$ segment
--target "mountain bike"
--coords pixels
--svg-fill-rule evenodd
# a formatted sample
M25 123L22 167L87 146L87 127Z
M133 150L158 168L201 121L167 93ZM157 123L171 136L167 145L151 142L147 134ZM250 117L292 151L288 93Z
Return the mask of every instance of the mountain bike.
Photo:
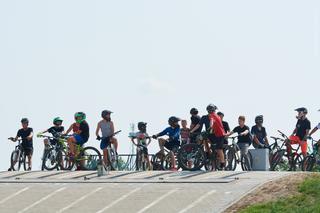
M28 162L27 161L27 157L24 150L22 146L22 139L17 139L18 145L16 145L15 150L12 152L10 160L10 166L9 170L12 171L19 171L21 167L22 164L25 171L27 170L27 166ZM13 137L11 137L7 139L14 142L15 142Z
M177 157L180 147L174 147L171 151L164 147L164 152L160 151L153 156L151 162L153 170L169 170L173 167L171 158L172 158L171 152L173 152L174 156L174 159L176 167L174 169L178 170L180 169L180 165Z
M303 160L302 165L302 169L303 171L307 171L311 172L311 171L315 172L316 171L320 171L320 152L319 154L320 141L317 141L315 140L311 137L307 138L312 141L312 148L313 148L312 152L309 152L312 154L308 154L306 158Z
M136 164L136 170L138 171L142 171L151 170L150 166L146 158L150 157L147 155L145 150L147 150L147 146L142 144L138 144L137 147Z
M107 171L114 170L118 170L118 155L113 146L110 142L109 142L107 148L107 160L106 158L107 163L104 163L104 166ZM107 141L111 141L110 140L110 139L121 132L121 129L110 136L105 138L101 138L101 140L103 139Z

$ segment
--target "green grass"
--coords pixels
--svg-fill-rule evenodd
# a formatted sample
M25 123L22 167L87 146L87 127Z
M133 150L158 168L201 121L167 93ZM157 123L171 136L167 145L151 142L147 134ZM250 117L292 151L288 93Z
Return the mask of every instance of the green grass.
M315 175L309 178L308 178L301 183L298 188L299 194L285 198L282 198L274 202L272 202L250 206L239 212L244 213L314 213L320 212L320 175Z

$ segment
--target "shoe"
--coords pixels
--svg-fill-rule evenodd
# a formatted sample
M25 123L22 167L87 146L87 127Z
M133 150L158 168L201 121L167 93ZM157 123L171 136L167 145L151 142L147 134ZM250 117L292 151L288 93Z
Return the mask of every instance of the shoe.
M12 168L9 168L8 171L12 171Z
M176 172L179 171L175 168L171 168L170 171Z
M27 171L31 171L32 170L31 167L28 167Z

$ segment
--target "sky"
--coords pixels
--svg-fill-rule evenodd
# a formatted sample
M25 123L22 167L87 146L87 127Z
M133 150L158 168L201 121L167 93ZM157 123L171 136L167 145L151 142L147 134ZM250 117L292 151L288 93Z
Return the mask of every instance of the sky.
M320 1L277 0L259 1L253 0L231 1L203 0L199 1L183 0L144 1L140 0L106 1L61 0L51 1L38 0L22 1L12 0L8 1L0 0L0 95L1 99L0 112L0 137L1 141L0 170L6 170L9 166L10 155L15 145L6 138L16 135L22 117L29 117L31 126L36 133L49 128L55 116L63 117L66 128L72 123L74 113L78 111L86 112L90 128L91 138L87 145L99 147L99 142L95 140L94 132L102 110L109 109L115 112L112 116L116 129L124 131L118 136L120 153L129 153L131 146L129 139L130 124L142 121L148 122L148 131L151 135L162 131L167 125L168 118L173 115L189 120L189 110L193 107L197 107L201 114L205 114L205 108L210 103L216 104L232 127L236 127L238 115L247 116L247 125L252 126L256 115L264 114L268 134L277 136L278 128L290 135L296 124L294 108L306 106L310 112L308 116L314 127L320 120L320 105L317 100L320 72ZM33 169L39 169L43 146L42 141L34 138L34 162ZM149 151L154 154L158 149L157 141L153 141Z

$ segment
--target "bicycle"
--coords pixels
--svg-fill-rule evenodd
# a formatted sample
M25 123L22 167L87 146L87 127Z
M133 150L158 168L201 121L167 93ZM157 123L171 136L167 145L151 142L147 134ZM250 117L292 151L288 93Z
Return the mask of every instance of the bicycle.
M285 142L291 141L290 140L284 133L279 130L278 131L279 133L283 139L280 140L284 141L284 142L281 147L273 156L271 162L271 166L270 170L273 171L296 171L300 169L302 169L302 163L303 159L302 155L298 152L301 146L300 143L297 148L293 148L291 144ZM287 153L287 149L283 149L284 144L285 145L290 146L291 150L292 150L291 153Z
M320 159L319 146L320 141L317 141L315 140L311 137L307 138L310 139L312 142L312 147L313 149L310 155L309 153L308 156L303 160L302 165L302 170L305 171L310 171L308 172L315 171L320 171Z
M70 156L68 156L67 151L67 144L66 146L67 138L69 136L64 136L60 134L59 134L55 137L54 137L43 135L37 135L37 137L42 138L46 138L49 140L55 140L58 142L54 145L49 145L49 149L45 150L42 161L42 170L46 170L51 171L56 169L59 170L65 170L69 169Z
M227 137L232 140L232 141L231 145L228 145L226 156L226 160L227 164L226 166L226 170L233 171L235 171L237 167L238 164L240 164L243 171L251 171L252 169L252 164L253 160L252 156L250 152L243 154L239 154L240 149L238 144L236 142L236 138L237 140L239 136L236 136L232 137Z
M173 167L171 158L172 158L171 152L173 152L174 156L175 163L176 167L173 169L179 170L180 168L180 166L177 157L178 152L180 147L176 147L171 150L171 151L164 147L164 152L160 151L153 156L151 162L153 170L169 170Z
M111 143L108 143L107 150L107 163L104 163L104 166L107 171L114 170L118 170L118 155ZM99 140L105 139L106 141L110 141L110 139L121 132L121 129L110 136L106 138L102 138Z
M27 171L27 166L28 162L26 162L27 157L25 153L24 149L22 146L22 139L19 139L17 140L18 144L15 148L11 155L10 160L10 166L9 170L12 171L19 171L21 167L22 164L25 171ZM13 137L11 137L7 139L13 142L15 142Z

